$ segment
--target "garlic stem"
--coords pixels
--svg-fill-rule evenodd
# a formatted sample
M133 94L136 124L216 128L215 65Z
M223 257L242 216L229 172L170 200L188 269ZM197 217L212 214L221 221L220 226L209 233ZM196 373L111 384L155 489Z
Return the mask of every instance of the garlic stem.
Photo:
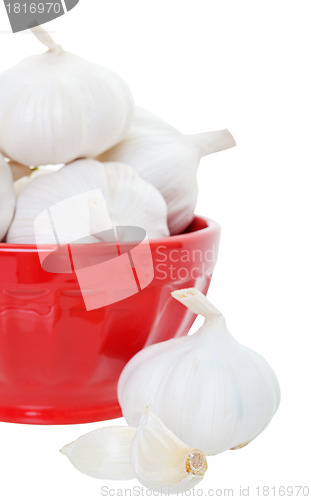
M64 52L64 51L61 45L57 44L49 34L39 25L32 28L31 29L31 30L41 43L42 43L49 48L49 51L60 54Z
M226 128L222 130L196 134L187 136L199 149L201 158L210 154L222 151L236 146L236 142L231 134Z
M174 298L184 305L189 309L196 314L199 314L205 317L206 321L213 321L216 319L220 319L225 323L224 317L216 307L212 305L205 295L201 293L198 289L194 288L188 288L190 289L185 289L173 291L171 294Z

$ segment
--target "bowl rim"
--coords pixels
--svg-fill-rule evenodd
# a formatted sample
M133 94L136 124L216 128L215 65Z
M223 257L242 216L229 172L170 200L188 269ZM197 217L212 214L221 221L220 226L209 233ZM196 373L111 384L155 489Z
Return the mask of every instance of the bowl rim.
M195 214L192 223L196 220L205 223L206 227L201 228L191 232L168 236L163 238L148 239L143 241L142 244L149 244L151 248L161 245L168 246L176 243L188 241L192 239L200 238L207 233L211 236L220 236L221 228L217 222L207 217ZM14 243L0 242L0 253L9 252L30 252L45 251L49 252L55 248L54 244L37 245L35 244L18 244ZM90 243L86 244L80 243L76 244L77 247L86 247L103 246L107 248L115 245L115 242L99 242L97 243ZM132 242L125 242L126 246Z

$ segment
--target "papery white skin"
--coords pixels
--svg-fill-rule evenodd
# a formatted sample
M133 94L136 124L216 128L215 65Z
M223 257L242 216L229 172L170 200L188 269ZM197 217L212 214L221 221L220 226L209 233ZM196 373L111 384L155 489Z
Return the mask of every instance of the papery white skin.
M137 426L142 409L148 404L150 408L176 435L190 446L201 449L208 455L214 455L229 449L243 446L260 434L267 426L278 408L280 400L280 391L277 379L270 366L260 355L237 342L228 331L223 317L197 289L186 289L171 294L196 314L203 314L206 320L203 326L193 335L170 340L147 347L134 356L124 368L118 383L118 398L128 425Z
M135 473L130 460L130 449L136 430L135 428L127 427L115 426L100 429L93 431L82 436L78 439L62 448L60 452L68 457L73 466L81 472L87 475L95 478L113 480L129 480L135 478Z
M16 200L14 191L13 182L13 178L11 170L9 166L4 157L0 153L0 243L8 231L8 229L10 224L12 220L14 213Z
M161 490L162 492L166 489L168 493L179 493L189 490L202 480L207 468L206 458L200 450L193 450L183 442L170 430L147 408L142 416L131 446L131 460L135 473L136 478L147 488L151 490ZM189 464L187 469L187 459L194 456L195 453L199 453L203 463L195 473L190 469Z
M171 234L181 233L192 221L198 193L197 180L196 176L199 163L201 158L212 153L230 148L235 146L235 142L228 130L223 130L186 136L148 111L141 108L136 108L135 116L130 130L123 141L111 149L98 156L99 161L120 161L128 164L137 170L142 177L159 189L165 199L168 206L168 222Z
M0 75L0 151L6 156L20 163L32 166L51 164L67 163L78 158L94 156L110 148L122 140L129 128L133 118L134 106L132 95L126 83L117 75L97 64L85 60L74 54L65 51L39 26L32 30L50 50L42 54L28 57Z
M34 178L22 191L18 197L15 216L7 236L7 242L24 244L31 243L55 243L54 234L52 240L50 234L50 224L46 225L45 218L39 228L40 242L35 236L34 223L40 214L58 203L94 190L100 190L105 200L110 219L107 224L118 226L133 226L142 228L146 231L148 238L160 238L169 236L169 231L167 225L167 209L164 199L154 186L143 180L136 171L127 165L115 163L101 163L91 159L85 159L76 161L62 168L57 172ZM88 238L82 241L88 243L98 242L102 237L93 235L97 230L102 218L106 216L97 198L91 199L86 211L80 206L78 197L76 213L61 213L63 229L62 234L58 234L60 243L72 242L81 238ZM120 230L117 235L121 240L126 239L126 233ZM103 234L104 241L111 241L106 239Z

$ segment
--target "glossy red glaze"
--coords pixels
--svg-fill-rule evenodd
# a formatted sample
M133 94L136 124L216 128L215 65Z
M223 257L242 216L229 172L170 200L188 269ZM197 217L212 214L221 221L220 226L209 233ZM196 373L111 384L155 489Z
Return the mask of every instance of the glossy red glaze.
M62 424L81 423L109 419L121 416L116 390L119 375L128 360L138 351L147 345L187 334L196 316L171 297L170 292L176 289L195 286L206 294L217 258L220 230L217 223L197 216L185 234L150 242L155 272L154 280L142 291L117 303L90 311L86 310L75 274L59 274L46 272L41 267L36 246L0 244L0 421L39 424ZM83 255L91 253L92 245L81 245ZM109 252L109 244L100 243L100 252Z

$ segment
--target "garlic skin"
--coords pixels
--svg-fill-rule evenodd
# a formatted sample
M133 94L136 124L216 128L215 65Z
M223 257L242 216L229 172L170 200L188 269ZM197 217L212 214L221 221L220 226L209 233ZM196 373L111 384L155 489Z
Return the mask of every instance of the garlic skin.
M207 298L196 289L188 289L172 292L173 297L197 314L202 314L206 319L205 323L194 335L173 339L147 347L134 356L125 367L120 377L118 385L118 398L127 424L136 426L141 412L146 405L183 441L194 448L200 448L208 455L214 455L229 449L240 447L252 440L266 428L278 408L280 400L280 389L276 376L264 358L255 352L238 343L227 330L225 320L219 311L211 305Z
M36 166L50 164L68 163L78 158L94 156L110 148L122 140L129 128L132 121L134 109L133 97L126 83L117 75L102 66L85 60L76 55L65 51L53 41L43 28L38 26L31 31L49 48L47 52L26 58L10 69L0 74L0 151L9 158L25 165Z
M93 431L84 435L72 443L65 446L61 449L61 453L67 456L74 467L81 472L89 476L100 479L123 480L130 480L135 478L135 473L130 460L130 449L136 430L135 428L127 427L116 427L107 427Z
M147 488L154 491L167 489L167 493L178 493L189 490L201 481L208 468L205 455L200 449L193 449L185 444L167 428L159 418L151 412L147 407L142 416L131 446L131 460L135 473L137 479Z
M230 148L235 146L235 142L228 130L223 130L192 135L184 135L168 124L145 109L137 107L132 125L124 140L113 148L99 155L97 159L101 161L112 161L123 162L132 166L146 180L154 185L162 194L168 206L168 222L171 234L178 234L185 230L192 221L198 194L198 189L196 176L199 163L201 158L212 153Z
M13 217L15 208L15 204L16 202L13 184L13 178L11 170L9 166L4 157L0 153L0 242L2 241L6 234Z
M111 241L106 233L102 236L94 234L102 231L101 227L112 228L112 225L119 226L118 236L121 241L127 240L126 226L133 226L142 228L146 231L148 238L160 238L169 236L169 231L167 225L167 208L163 198L156 188L142 179L136 171L127 165L115 163L101 163L91 159L76 161L62 168L57 172L36 177L24 188L18 197L15 216L7 236L7 242L23 244L45 244L56 243L48 218L39 216L46 211L57 208L57 204L68 201L75 197L75 209L62 212L62 206L60 206L58 221L62 228L57 233L58 239L61 244L72 242L84 238L83 243L94 243L100 241ZM102 193L107 207L102 206L100 198ZM35 223L37 230L35 234Z

